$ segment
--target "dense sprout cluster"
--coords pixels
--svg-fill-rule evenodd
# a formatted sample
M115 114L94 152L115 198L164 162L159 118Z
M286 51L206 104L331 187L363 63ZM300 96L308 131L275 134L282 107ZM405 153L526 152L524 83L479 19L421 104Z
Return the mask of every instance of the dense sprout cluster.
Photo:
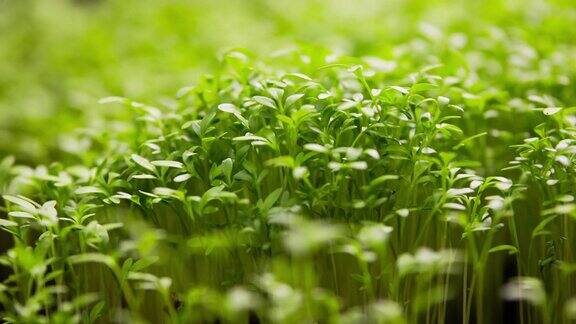
M171 322L176 323L235 322L312 323L399 323L490 322L559 323L576 319L575 201L576 129L574 83L576 76L576 44L545 34L537 41L518 32L492 27L476 33L446 32L434 25L422 24L418 37L392 45L386 55L357 57L315 48L289 49L259 60L242 50L227 51L218 58L218 66L168 100L146 101L116 96L102 98L99 103L118 112L118 117L77 129L61 144L67 158L47 164L26 165L9 156L0 161L0 184L3 200L0 222L4 240L12 241L0 260L6 275L0 286L3 321L16 323Z
M176 99L158 107L118 97L102 98L101 103L132 111L132 121L117 125L115 130L83 132L97 154L92 163L76 165L55 164L33 168L2 163L8 174L7 217L0 225L14 237L15 245L1 260L14 271L3 286L4 300L16 302L7 308L6 319L35 321L47 316L72 320L93 320L96 316L182 321L224 319L234 321L253 316L273 322L356 320L403 321L444 321L460 311L446 302L453 297L462 302L462 316L473 316L481 322L485 308L494 308L494 289L506 283L490 274L504 266L505 254L517 255L516 275L541 276L544 269L551 273L540 279L549 283L550 297L519 294L508 288L505 295L531 301L543 311L526 310L536 319L569 300L571 289L562 283L571 272L569 243L573 210L571 115L549 95L518 98L488 85L474 94L476 71L454 70L451 66L427 65L409 73L392 62L373 58L355 59L329 54L317 69L304 62L295 72L253 63L241 52L226 53L221 74L204 76L196 85L180 89ZM488 125L497 117L509 118L541 121L534 131L539 136L525 139L517 146L518 155L503 172L482 162L514 152L510 148L489 146L523 134L506 134ZM543 212L521 208L534 195ZM522 237L529 228L524 221L537 225L529 238ZM299 60L307 61L305 53L296 53ZM541 289L541 281L530 278Z

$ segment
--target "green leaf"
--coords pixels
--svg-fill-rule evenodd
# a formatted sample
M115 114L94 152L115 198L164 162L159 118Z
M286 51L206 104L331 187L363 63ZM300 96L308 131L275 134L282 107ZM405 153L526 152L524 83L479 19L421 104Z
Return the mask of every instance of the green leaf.
M93 309L90 310L88 322L90 323L94 323L100 318L103 313L104 307L106 304L106 302L104 301L100 301L91 308Z
M436 124L436 126L435 127L441 131L443 131L446 135L450 135L448 134L451 133L458 135L463 134L463 131L458 127L454 125L446 123L439 123L441 124ZM447 131L448 133L445 132Z
M29 212L34 213L36 212L37 208L30 200L22 196L5 195L1 196L7 201L8 201L20 207L24 210Z
M254 134L251 133L247 133L243 136L234 137L232 140L235 141L252 141L263 142L267 142L267 139L263 137L254 135Z
M110 256L99 253L84 253L86 254L81 254L69 256L68 260L71 264L92 263L99 263L104 264L112 268L115 264L114 258Z
M132 266L132 270L135 271L140 271L148 267L153 264L159 260L159 258L155 256L149 256L151 257L147 257L137 260Z
M107 104L114 103L127 104L131 101L130 100L126 98L117 96L108 96L110 97L105 97L98 100L98 103L101 104Z
M304 144L304 149L309 150L315 152L322 153L326 153L330 150L329 149L322 145L314 143L307 143L309 144Z
M234 105L229 103L222 103L224 104L220 104L218 107L219 110L227 113L231 113L233 114L240 113L239 109Z
M518 249L514 246L510 245L501 245L494 247L489 250L489 253L492 253L502 251L508 251L508 255L509 253L510 255L518 253Z
M563 109L559 107L548 107L543 109L543 114L547 116L550 116L555 114L561 111Z
M437 88L437 86L433 84L429 83L417 83L413 85L412 84L410 91L412 93L417 93L426 91L431 90Z
M178 191L170 188L164 187L157 187L153 189L153 192L155 195L168 197L172 197L176 196Z
M178 176L174 177L173 181L178 183L183 182L191 178L192 176L192 175L188 173L183 173L185 174L176 175Z
M35 219L35 217L31 214L27 212L19 211L13 211L8 213L8 215L12 217L20 218Z
M266 161L266 165L272 166L275 167L285 167L292 168L295 166L295 162L292 156L280 156Z
M382 175L372 180L369 185L372 187L382 184L387 181L395 180L399 179L399 176L397 175Z
M90 186L85 186L81 187L78 187L74 192L75 194L80 195L91 194L104 193L106 192L101 189L96 187Z
M256 102L264 106L274 109L277 109L276 104L273 99L267 97L261 96L254 96L253 99Z
M300 73L289 73L285 75L284 78L291 77L304 80L307 81L312 81L312 79L308 76L304 74Z
M278 188L269 194L264 201L262 208L265 211L270 210L278 200L280 197L282 193L282 188Z
M389 88L397 91L401 93L406 95L409 94L410 91L407 88L398 86L390 86Z
M487 132L483 132L469 137L461 141L460 142L460 143L454 146L453 149L458 149L464 146L468 143L474 140L474 139L482 137L487 135Z
M241 111L234 105L229 103L223 103L218 106L219 110L224 112L233 114L244 126L244 127L249 128L249 121L241 115Z
M18 222L17 224L16 222L4 219L0 219L0 226L5 227L13 227L18 226Z
M303 95L305 94L294 94L290 96L286 99L286 107L290 107L296 102L305 96Z
M128 180L135 179L145 180L146 179L156 179L156 176L148 174L138 174L130 176Z
M222 171L222 172L228 181L230 182L232 174L233 166L233 162L231 158L228 158L224 160L223 159L222 163L220 167Z
M545 235L549 232L545 231L545 228L547 225L558 217L558 215L553 215L541 221L534 229L532 233L532 237L541 236L541 235Z
M132 154L131 157L132 160L139 165L144 168L150 171L154 172L156 171L156 167L148 160L145 158L141 156L136 154Z
M184 167L184 166L181 162L170 160L156 160L151 162L151 164L154 166L162 167L175 168L180 169Z

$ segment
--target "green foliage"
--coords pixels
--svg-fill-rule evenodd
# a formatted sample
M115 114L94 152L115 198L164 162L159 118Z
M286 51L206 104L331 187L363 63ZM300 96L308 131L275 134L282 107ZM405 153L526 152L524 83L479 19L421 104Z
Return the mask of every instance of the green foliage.
M418 1L383 4L365 0L351 7L347 1L293 1L289 6L277 1L94 1L90 4L59 0L51 10L42 1L1 2L0 27L15 28L28 20L30 29L0 35L0 53L21 70L0 62L1 132L6 138L0 149L11 156L0 160L0 186L3 194L0 223L5 243L0 263L8 274L0 285L3 321L17 323L171 322L176 323L216 322L341 323L501 322L510 302L517 302L513 319L523 323L559 323L576 319L575 196L576 181L575 36L576 8L567 1L487 1L484 8L474 2ZM78 20L64 22L42 11L63 13ZM166 94L181 86L174 97Z

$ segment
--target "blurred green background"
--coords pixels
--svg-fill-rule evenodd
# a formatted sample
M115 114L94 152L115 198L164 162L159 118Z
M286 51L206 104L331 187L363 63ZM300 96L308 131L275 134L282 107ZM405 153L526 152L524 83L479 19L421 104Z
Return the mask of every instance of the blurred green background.
M371 0L293 0L289 1L267 0L195 0L0 0L0 156L13 155L21 163L32 165L65 159L67 152L81 150L88 144L75 137L78 127L103 127L113 118L121 118L122 112L96 104L99 98L111 95L127 96L141 101L153 103L172 96L179 88L194 83L200 73L217 71L219 54L228 49L241 48L257 58L266 58L279 51L296 48L306 48L312 52L324 48L348 55L390 57L394 46L403 42L414 42L420 37L435 33L438 29L454 32L463 31L468 35L484 32L495 25L543 51L557 43L576 44L573 22L576 16L571 0L545 1L513 0L509 1Z

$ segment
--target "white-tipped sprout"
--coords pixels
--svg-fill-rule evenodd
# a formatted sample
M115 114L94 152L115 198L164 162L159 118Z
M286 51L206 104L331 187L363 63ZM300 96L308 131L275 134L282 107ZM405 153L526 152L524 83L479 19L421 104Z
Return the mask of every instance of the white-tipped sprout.
M434 251L425 247L423 247L418 249L415 254L404 253L397 259L397 266L400 273L404 275L411 273L458 273L461 269L461 265L464 261L459 251L448 249Z
M260 300L258 295L251 291L243 287L234 287L227 293L225 302L228 309L233 313L242 312L257 308L260 304Z
M357 236L359 241L365 246L373 248L380 248L385 245L389 237L393 230L392 227L381 224L370 224L362 227Z
M272 318L273 322L286 322L297 315L303 306L304 298L303 294L299 291L284 283L277 280L274 275L270 273L267 273L259 277L258 283L261 288L268 293L272 302L272 306L269 310L270 317Z
M301 216L299 206L294 206L290 208L277 207L270 210L269 217L269 223L276 224L286 227L283 234L283 241L284 245L289 252L296 256L303 256L312 254L328 244L342 237L342 229L338 226L319 221L308 220Z
M501 288L500 293L505 300L516 301L526 301L536 306L541 306L546 300L546 294L542 283L539 279L532 277L515 277Z

